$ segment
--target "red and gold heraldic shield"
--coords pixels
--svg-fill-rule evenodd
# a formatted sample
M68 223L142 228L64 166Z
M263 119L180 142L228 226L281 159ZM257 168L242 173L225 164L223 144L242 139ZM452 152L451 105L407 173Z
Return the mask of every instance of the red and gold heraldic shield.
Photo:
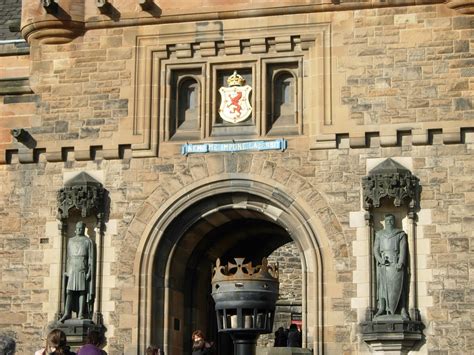
M248 85L243 86L220 87L219 91L221 95L221 104L219 110L219 114L222 119L228 122L233 123L237 123L241 122L245 120L251 115L252 109L249 99L249 95L252 88Z

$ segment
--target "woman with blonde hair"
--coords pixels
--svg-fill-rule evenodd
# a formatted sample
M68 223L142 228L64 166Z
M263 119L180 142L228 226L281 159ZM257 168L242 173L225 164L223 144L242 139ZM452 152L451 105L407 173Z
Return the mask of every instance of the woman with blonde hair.
M54 329L47 336L45 348L42 349L35 352L35 355L77 355L73 352L71 352L69 346L67 346L67 341L66 336L64 332L58 329Z

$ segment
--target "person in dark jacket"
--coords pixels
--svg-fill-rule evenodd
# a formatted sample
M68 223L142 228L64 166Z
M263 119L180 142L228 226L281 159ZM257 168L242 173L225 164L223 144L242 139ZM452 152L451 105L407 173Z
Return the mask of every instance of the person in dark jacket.
M275 333L274 346L275 347L286 347L287 345L287 332L283 327L279 327Z
M291 324L289 329L287 343L287 347L298 347L298 348L302 346L302 338L301 333L298 329L296 324Z
M192 337L193 344L192 349L192 355L210 355L214 353L213 348L213 343L210 343L205 340L205 338L204 334L201 330L197 330L193 332Z
M108 355L105 351L101 349L106 343L105 337L103 333L99 332L100 331L91 330L86 338L86 344L81 347L78 352L78 355Z
M47 336L45 348L42 349L35 352L35 355L76 355L76 353L72 352L67 344L66 336L64 332L58 329L54 329Z

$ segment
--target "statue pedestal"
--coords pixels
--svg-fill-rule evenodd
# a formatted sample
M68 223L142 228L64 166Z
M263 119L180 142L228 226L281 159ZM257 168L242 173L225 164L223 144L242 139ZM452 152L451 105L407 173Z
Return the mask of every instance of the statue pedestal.
M92 320L88 319L69 319L63 322L55 321L48 324L48 332L54 329L59 329L63 331L66 335L68 343L72 347L84 344L86 337L91 329L103 333L105 333L106 330L104 326L95 324Z
M374 320L361 323L361 328L362 338L368 345L371 351L380 353L393 355L398 354L405 354L413 348L417 342L423 340L424 336L422 332L424 325L419 321L404 320L381 316L374 319Z

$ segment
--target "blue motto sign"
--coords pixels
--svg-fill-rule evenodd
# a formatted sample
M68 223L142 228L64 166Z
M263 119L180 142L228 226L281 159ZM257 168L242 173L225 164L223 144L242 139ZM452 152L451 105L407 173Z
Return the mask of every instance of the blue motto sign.
M229 142L206 143L198 144L183 144L180 152L184 155L195 153L224 152L254 151L275 150L279 150L284 151L287 147L287 140L283 139L276 139L278 140L265 141L261 140L257 141Z

